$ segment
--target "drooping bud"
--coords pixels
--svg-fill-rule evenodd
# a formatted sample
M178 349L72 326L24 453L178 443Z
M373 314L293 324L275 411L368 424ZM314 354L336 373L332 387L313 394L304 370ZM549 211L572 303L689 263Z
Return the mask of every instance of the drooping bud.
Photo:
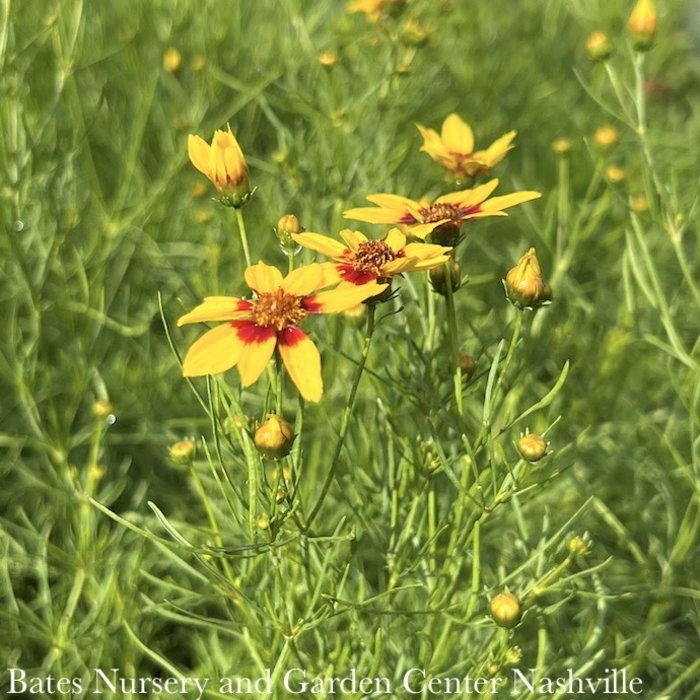
M261 453L273 459L278 459L287 455L291 450L295 437L292 426L283 418L277 414L269 413L265 422L259 425L255 433L254 441L256 446Z
M460 226L451 222L447 222L433 229L429 236L429 239L431 243L438 245L456 248L460 240Z
M497 595L489 602L489 608L492 619L496 622L496 624L507 629L511 629L517 625L521 617L521 605L519 599L512 593L507 591Z
M535 308L551 300L551 289L543 277L539 261L534 248L530 248L528 252L521 257L516 266L508 272L504 283L508 299L518 308Z
M610 58L613 52L612 45L607 35L600 31L595 31L588 36L585 43L586 52L589 58L594 61L604 61Z
M638 51L646 51L651 48L656 33L657 25L657 15L653 0L638 0L628 21L628 27L633 47Z
M188 154L194 167L205 175L216 187L219 192L221 204L239 208L249 199L252 194L248 177L248 166L239 144L229 126L227 131L216 130L210 145L200 137L195 135L190 135L188 139Z
M429 277L434 291L439 294L446 297L448 294L448 283L452 293L456 292L459 288L461 283L461 265L451 257L449 262L434 268L429 271Z
M545 456L547 451L547 442L540 435L533 433L528 433L520 438L517 443L517 448L519 453L524 460L533 463L537 462Z
M596 146L603 152L607 152L613 149L619 142L619 133L614 127L607 125L599 127L595 132L593 139Z
M196 442L190 438L187 438L176 442L169 447L169 456L172 461L177 464L191 464L193 461L196 454Z

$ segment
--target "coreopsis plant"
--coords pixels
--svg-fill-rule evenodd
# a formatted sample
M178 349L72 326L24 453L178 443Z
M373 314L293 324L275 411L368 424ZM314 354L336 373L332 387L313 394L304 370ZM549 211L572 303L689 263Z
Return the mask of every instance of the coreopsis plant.
M387 281L393 276L408 272L427 270L440 266L448 261L451 248L432 244L420 243L407 243L406 235L394 227L382 240L369 240L362 232L345 229L339 234L345 243L321 234L309 232L293 235L294 240L302 246L333 259L329 269L335 273L338 281L350 283L354 285L362 285L372 281Z
M505 209L540 197L541 193L533 191L522 191L495 197L490 197L499 184L498 178L472 189L467 189L440 196L431 203L423 204L400 195L381 193L367 196L368 200L377 206L348 209L344 214L346 218L371 223L384 224L405 225L407 233L418 238L424 238L438 227L448 223L458 226L467 221L493 216L507 216Z
M245 269L245 281L255 294L253 299L223 296L208 297L192 311L179 318L178 326L199 322L218 321L224 323L208 331L191 346L183 361L183 375L190 377L217 374L236 366L244 388L252 385L264 371L277 349L287 371L303 398L315 402L320 400L323 390L320 355L314 343L298 326L308 315L342 312L383 291L387 285L373 282L363 285L318 292L334 281L322 265L313 264L293 271L285 277L276 268L261 262Z
M474 176L480 173L488 173L490 169L500 162L514 146L513 141L517 132L513 130L500 137L484 150L474 150L474 135L470 125L453 112L443 122L440 135L433 129L427 128L420 124L416 125L424 140L421 149L448 171L461 179Z
M226 131L216 129L210 145L198 135L189 135L188 140L188 155L194 167L206 176L215 186L220 195L220 201L229 206L240 207L249 199L251 192L249 182L249 175L248 166L241 148L230 127Z

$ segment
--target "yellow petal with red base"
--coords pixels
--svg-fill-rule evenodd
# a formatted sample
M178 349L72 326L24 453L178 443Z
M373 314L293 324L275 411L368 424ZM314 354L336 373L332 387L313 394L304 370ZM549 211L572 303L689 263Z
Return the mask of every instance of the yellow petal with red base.
M178 327L189 323L213 321L220 321L244 319L249 316L251 304L249 301L243 300L235 297L221 296L213 296L204 298L203 302L190 312L180 317L177 322Z
M245 271L244 275L246 282L251 289L258 293L272 292L277 290L281 285L283 278L281 274L277 268L266 264L260 261L258 264L248 267Z
M489 197L492 192L497 188L500 181L496 178L484 184L472 189L468 189L452 193L438 197L435 201L436 204L443 203L455 204L455 205L466 208L482 202Z
M268 326L259 326L252 322L238 321L231 324L235 329L237 336L243 347L240 358L237 364L243 386L247 387L254 383L264 371L273 355L277 340L277 333L274 327Z
M333 282L327 281L323 266L315 263L298 268L290 273L282 280L281 285L282 289L290 294L297 296L304 296Z
M312 341L301 330L294 326L290 326L279 333L278 349L286 370L302 396L306 401L318 402L322 396L323 388L320 353Z
M192 345L187 353L183 362L183 376L195 377L223 372L237 364L244 349L244 344L239 338L235 328L230 324L224 324L208 331Z
M344 283L335 289L308 296L302 301L302 307L309 313L332 313L341 312L351 308L370 298L379 294L387 288L388 284L379 284L374 281L359 285Z

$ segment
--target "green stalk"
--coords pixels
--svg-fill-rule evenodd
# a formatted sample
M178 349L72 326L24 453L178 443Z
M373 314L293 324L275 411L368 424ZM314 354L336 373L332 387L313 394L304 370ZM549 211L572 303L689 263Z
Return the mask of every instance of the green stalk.
M449 261L445 265L448 334L450 347L451 361L454 373L453 377L455 398L458 416L462 419L464 415L462 392L462 377L461 368L459 362L459 347L455 305L454 300L454 293L452 289L452 282L451 271Z
M244 220L242 213L241 208L235 208L235 212L243 251L247 267L252 266L248 243L247 233Z
M334 452L331 461L331 466L322 488L321 493L307 520L304 530L308 531L321 508L335 477L339 461L339 457L346 437L349 426L356 395L368 355L375 326L375 305L369 304L368 309L366 334L361 354L347 403L341 421L340 429Z

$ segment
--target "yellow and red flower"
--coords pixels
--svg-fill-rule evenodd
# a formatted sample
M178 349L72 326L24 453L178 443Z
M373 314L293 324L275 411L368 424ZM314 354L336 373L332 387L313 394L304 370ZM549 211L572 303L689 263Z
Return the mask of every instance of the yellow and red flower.
M431 269L442 265L448 261L451 248L437 245L421 243L406 243L406 236L399 229L393 228L382 240L369 240L361 232L345 229L339 233L344 243L330 237L316 233L293 234L294 240L302 246L334 259L329 268L335 272L338 281L359 285L375 281L383 282L400 273Z
M391 194L376 194L368 196L368 200L377 206L350 209L343 214L347 218L371 223L405 225L409 234L423 239L436 228L445 224L450 223L458 227L465 221L493 216L506 216L504 209L541 197L541 193L533 191L522 191L500 196L489 198L498 185L498 179L494 179L480 186L444 195L438 198L432 203L423 204L402 196Z
M516 131L511 131L505 134L495 141L485 150L474 151L474 136L471 127L456 114L452 112L443 122L440 135L435 130L416 124L424 140L424 145L420 148L446 169L460 177L471 177L479 173L487 172L504 158L508 151L514 147L512 142L516 135Z
M184 359L183 374L190 377L216 374L237 366L244 387L250 386L260 377L277 349L287 371L302 396L309 401L320 401L323 389L319 349L297 325L309 314L342 312L383 291L387 285L374 282L361 286L348 286L332 290L315 292L334 283L334 276L324 265L314 264L299 268L283 278L276 268L261 262L245 269L245 281L255 293L253 300L224 296L208 297L192 311L178 319L178 326L196 322L219 321L225 322L208 331L191 346Z
M237 207L242 205L251 195L249 183L247 162L239 145L229 125L227 131L216 130L210 145L200 137L195 135L188 135L188 154L194 167L205 175L216 187L221 194L223 203Z

